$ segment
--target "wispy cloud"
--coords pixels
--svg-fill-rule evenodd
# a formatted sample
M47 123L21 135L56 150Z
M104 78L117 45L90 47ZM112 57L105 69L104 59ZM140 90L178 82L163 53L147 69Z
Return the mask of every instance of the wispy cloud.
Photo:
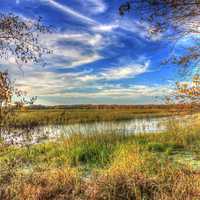
M47 62L47 67L55 67L72 68L77 67L84 64L88 64L94 62L103 58L97 50L103 45L104 45L104 40L102 36L98 34L94 34L94 35L87 33L78 33L67 32L63 33L56 33L47 35L42 37L41 40L43 44L44 45L53 50L53 54L47 56L46 60Z
M133 19L132 20L125 18L117 18L110 23L106 24L99 23L95 25L92 26L91 29L96 32L103 33L109 33L118 35L116 34L120 33L116 31L117 29L120 30L120 29L124 31L129 32L143 39L148 40L155 41L162 40L160 39L164 36L163 35L162 33L154 35L150 34L149 30L153 29L152 28L147 22L137 21L139 20Z
M68 6L57 2L54 0L40 0L47 2L52 6L71 16L91 25L91 29L95 32L112 32L116 29L119 28L132 33L136 34L142 38L147 39L153 40L153 41L157 40L161 40L162 34L152 35L149 34L149 31L151 28L149 23L136 20L130 20L126 18L119 18L119 16L110 23L109 24L101 23L89 17L84 15ZM105 3L101 0L95 0L97 1L89 0L81 0L81 3L87 8L88 12L100 13L105 11L107 7Z
M111 23L113 24L99 24L95 26L92 27L92 30L98 32L112 32L114 29L119 28L119 25L115 23Z
M170 88L166 85L162 86L156 85L149 86L145 85L131 85L127 86L115 85L110 85L110 86L106 88L106 87L99 90L94 93L87 94L94 98L101 97L105 97L118 98L116 99L123 98L136 98L148 96L156 97L157 96L162 96L167 94L170 92ZM67 94L65 95L71 95L69 94L71 93ZM84 93L81 94L84 95Z
M61 4L53 0L42 0L49 3L49 5L50 5L60 10L68 15L70 15L76 18L80 19L85 22L91 24L97 24L97 22L89 17L86 16L82 14L81 13L74 10L70 7L69 7L66 5Z
M118 22L120 28L126 31L131 32L144 39L146 39L154 41L159 40L161 39L163 35L160 33L161 34L156 34L154 35L150 34L149 29L150 31L153 27L148 23L144 21L133 19L135 20L125 19L127 18L123 19L122 19L119 21Z
M86 72L82 72L82 74L78 73L70 73L60 74L53 72L44 72L42 73L33 71L32 73L22 79L18 79L16 84L18 88L27 90L30 95L35 95L39 97L39 102L45 97L49 97L49 102L51 105L51 98L57 98L69 100L77 97L79 104L83 98L91 99L91 102L95 102L95 98L97 100L101 98L109 98L112 103L112 99L120 99L124 100L129 99L136 100L139 98L162 96L168 94L171 90L168 85L150 85L152 86L144 85L134 85L132 84L128 85L112 84L104 83L104 84L96 82L91 85L89 82L85 82L77 77L87 77L90 81L92 78Z
M47 64L45 67L28 63L24 68L24 77L20 70L16 71L17 67L14 58L12 57L0 63L1 70L8 68L11 75L16 81L17 87L24 89L31 95L38 96L39 102L54 103L62 102L73 103L77 102L82 103L82 99L87 99L90 103L113 102L118 103L118 100L122 103L129 99L129 101L136 99L144 99L149 96L162 95L167 92L166 85L153 85L153 81L149 81L152 85L145 85L144 78L149 77L154 80L155 74L147 72L152 72L157 60L150 51L154 48L156 50L155 46L148 46L149 44L162 39L162 35L155 38L150 38L148 34L148 30L151 26L147 23L142 23L130 17L120 17L109 1L105 0L82 0L76 1L70 0L66 1L62 0L14 0L14 5L17 9L15 13L27 20L35 20L27 13L26 6L29 5L35 13L37 8L37 13L42 15L46 23L55 26L57 30L53 33L41 36L38 41L45 46L53 50L53 54L47 55L44 59ZM143 56L143 59L134 59ZM144 76L139 76L145 73L149 73ZM109 13L105 12L109 9ZM148 60L152 57L152 61Z
M144 73L147 72L149 67L150 61L147 61L143 64L138 64L137 61L126 65L123 65L119 67L112 67L104 70L96 74L87 74L83 76L78 77L79 80L86 82L96 81L103 80L108 80L106 81L113 80L119 80L123 79L132 78L132 79L139 75Z
M122 79L127 78L134 78L136 76L144 73L147 72L149 65L150 62L148 61L143 64L131 63L125 66L110 68L101 73L102 77L108 80Z
M106 11L107 7L104 1L102 0L80 0L82 4L88 12L91 12L93 14L97 14L102 13Z
M102 72L95 73L91 71L86 71L70 73L68 72L64 73L60 73L45 71L43 70L41 74L42 68L39 68L36 72L35 68L30 69L26 72L26 76L22 77L24 79L18 78L20 75L17 73L17 86L28 91L32 95L48 96L55 94L65 95L66 91L71 90L75 90L81 88L82 90L86 89L95 88L96 92L104 90L112 90L117 92L118 85L115 85L116 88L113 87L111 83L106 83L102 84L101 80L118 80L128 78L135 78L136 76L146 72L148 69L149 63L148 61L143 64L138 64L136 63L129 66L123 66L106 70L100 71Z

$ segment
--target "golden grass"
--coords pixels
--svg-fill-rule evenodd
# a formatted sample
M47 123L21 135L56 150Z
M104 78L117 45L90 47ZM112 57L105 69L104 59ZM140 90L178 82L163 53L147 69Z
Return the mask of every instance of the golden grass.
M167 131L163 133L132 135L121 135L114 133L109 133L101 134L97 133L87 135L76 134L66 138L62 138L58 141L35 145L28 148L1 147L0 152L0 199L4 200L109 200L200 200L200 173L198 169L194 169L186 162L182 163L177 161L174 156L181 152L190 152L198 156L200 152L200 124L196 123L183 128L175 122L171 121Z
M31 109L24 111L18 111L12 120L11 125L18 127L34 126L43 125L68 124L81 123L85 123L103 121L112 121L127 120L136 118L153 117L159 117L172 115L176 111L165 108L143 108L139 109L133 108L126 109L128 108L104 109L98 109L92 108L90 109L35 109Z

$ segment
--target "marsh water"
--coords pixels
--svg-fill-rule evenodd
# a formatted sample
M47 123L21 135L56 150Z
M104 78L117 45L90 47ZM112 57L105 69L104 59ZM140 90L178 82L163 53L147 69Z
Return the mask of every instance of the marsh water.
M85 123L81 124L63 125L53 125L37 127L29 131L25 130L14 130L8 134L2 134L3 140L8 144L20 145L33 144L39 143L45 140L51 140L56 139L61 137L65 137L69 136L73 134L79 134L108 133L131 134L147 133L151 133L162 132L166 130L168 122L172 119L164 116L160 118L145 118L135 119L123 121L101 122ZM183 118L176 118L177 123L184 124ZM188 118L184 120L188 122ZM190 119L191 121L191 116Z

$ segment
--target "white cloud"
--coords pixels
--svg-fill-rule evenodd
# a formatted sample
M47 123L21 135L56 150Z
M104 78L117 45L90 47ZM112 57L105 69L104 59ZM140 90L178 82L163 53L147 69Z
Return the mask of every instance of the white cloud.
M143 73L147 72L149 65L149 61L148 61L144 64L136 64L138 63L129 64L126 66L111 68L108 69L101 73L102 77L108 80L122 79L125 78L133 78L138 75Z
M76 18L80 19L85 22L91 24L96 24L98 23L94 20L82 14L81 13L74 10L68 6L67 5L63 5L53 0L42 0L42 1L50 3L48 4L60 10L68 15L69 15Z
M101 79L101 77L96 76L98 75L93 75L89 74L88 76L88 74L83 76L78 77L79 80L85 82L96 81Z
M160 90L164 89L160 86L130 85L129 86L113 85L109 83L111 80L115 81L129 78L133 78L148 71L150 62L143 60L122 63L116 66L112 66L97 72L86 71L79 73L64 73L60 74L55 72L49 72L59 67L68 68L74 68L86 64L92 63L103 58L99 52L101 50L117 40L119 35L115 30L119 28L134 33L136 33L142 37L147 37L147 27L146 27L138 22L133 23L133 22L124 20L118 21L116 20L108 24L100 24L91 18L84 15L63 4L58 3L54 0L40 0L57 9L75 18L90 24L90 29L83 31L78 30L74 32L53 33L48 35L42 35L40 41L49 48L53 50L53 54L49 55L44 60L48 62L45 68L28 64L28 68L24 69L25 76L22 78L22 74L12 69L15 74L17 87L24 89L32 96L46 97L69 98L67 99L74 98L80 99L81 97L88 98L116 98L138 98L142 96L149 96L163 94ZM93 5L96 13L103 13L107 8L103 1L99 0L86 0L83 2ZM5 63L14 65L15 63L12 57ZM115 45L119 43L116 42Z
M112 33L117 29L121 29L125 31L132 32L130 33L136 34L140 37L144 39L153 40L151 41L156 41L161 39L163 35L160 33L154 35L150 34L150 30L153 29L147 22L144 22L133 19L132 20L125 18L119 18L121 19L117 19L112 22L108 24L100 24L93 25L91 29L96 32L103 33ZM117 32L114 33L117 34Z
M144 22L133 19L132 20L125 18L119 18L121 19L117 19L112 22L108 24L101 24L93 25L92 30L96 32L112 32L116 30L114 29L120 29L136 34L140 37L144 39L148 39L154 41L159 40L161 39L163 35L160 33L161 34L152 35L150 34L150 30L153 29L147 22Z
M112 24L100 24L96 26L93 26L92 29L93 31L100 32L111 32L115 29L119 27L120 26L114 23Z
M107 7L103 0L81 0L82 5L87 9L87 11L92 13L93 14L97 14L105 12L107 9Z
M121 99L125 100L128 99L132 99L132 100L149 97L163 97L163 96L168 94L171 92L171 88L169 86L165 85L161 86L155 85L150 86L144 85L131 85L127 86L113 85L104 85L106 86L101 86L101 88L94 92L80 92L70 91L63 94L53 94L58 96L61 95L67 99L74 98L80 98L78 99L84 98L88 98L92 100L97 99L107 98L112 100L113 99L119 100ZM98 84L94 87L98 88Z
M25 89L28 93L29 95L38 96L53 96L57 94L64 94L64 91L67 90L77 88L81 86L81 82L76 80L76 77L81 75L85 73L86 72L78 73L63 73L61 74L53 72L43 71L41 74L41 71L34 71L34 70L24 74L26 75L22 78L19 77L21 76L17 76L16 83L16 87L23 90Z
M169 88L166 86L161 86L153 85L155 86L139 85L129 85L128 87L126 86L111 86L113 87L103 89L95 94L92 94L96 97L100 97L100 96L104 97L121 98L130 98L128 97L137 98L147 96L162 96L167 94L167 91L169 91Z
M86 56L83 56L83 55L78 58L78 60L72 61L70 65L70 68L80 66L86 64L92 63L101 59L102 59L102 56L98 55L100 54L95 53L94 54Z
M103 58L98 52L97 50L103 46L105 45L105 43L104 38L100 35L98 34L92 35L88 33L76 33L67 32L63 33L56 33L42 36L41 39L42 44L53 50L53 54L48 55L45 60L47 61L47 67L54 67L54 66L66 68L73 68L84 64L88 64L94 62ZM90 50L86 53L86 47Z
M87 74L76 78L78 79L85 82L89 82L101 80L108 80L106 81L113 80L117 80L129 78L135 78L135 77L148 71L149 66L150 62L148 61L147 60L144 64L132 63L133 64L123 65L119 67L114 67L106 69L96 74Z
M54 46L57 42L61 41L66 43L67 42L78 42L84 45L89 45L97 47L102 45L104 44L104 40L101 34L95 33L96 34L91 34L84 32L80 33L74 32L65 32L61 33L52 33L47 35L43 35L41 39L43 43L49 46Z
M109 44L107 40L100 34L96 33L97 34L91 34L84 32L76 33L78 32L67 32L61 33L41 34L39 40L41 44L49 49L53 50L53 53L44 57L45 62L46 64L46 68L56 68L54 67L71 68L78 67L78 66L91 63L99 60L103 58L98 51L100 49ZM9 56L9 59L3 60L2 64L10 64L15 65L16 61L13 56ZM26 64L26 67L31 67L31 64Z
M100 98L121 99L125 99L132 98L133 100L139 98L160 96L167 95L171 90L170 86L164 85L165 86L155 85L150 86L144 85L133 85L123 86L119 84L109 84L107 83L103 84L95 82L91 85L89 81L93 80L94 76L87 75L87 72L77 73L70 73L60 74L53 72L42 72L44 73L36 72L32 72L24 77L23 79L17 79L16 85L19 89L26 90L28 94L34 96L38 96L39 100L45 97L53 98L51 97L60 98L72 99L77 98L81 103L81 98L96 99ZM99 78L96 76L97 80Z
M47 68L45 72L43 68L38 68L36 72L35 68L31 68L25 72L25 76L22 78L20 72L13 71L13 74L15 74L16 82L16 86L20 89L25 89L30 95L43 96L54 96L58 95L65 96L68 90L72 91L80 88L83 89L88 89L92 88L97 91L92 95L107 95L107 96L112 95L119 94L121 90L117 85L113 86L108 83L103 84L98 81L105 80L118 80L126 78L132 78L147 71L149 63L147 61L144 65L140 64L130 65L132 66L126 66L114 69L114 68L97 73L91 73L91 71L85 71L73 73L63 73L49 72ZM128 91L127 88L123 88L124 94L128 95ZM112 91L111 95L108 91ZM144 91L142 87L141 91Z
M68 15L70 15L93 26L90 28L95 32L111 32L117 28L120 28L127 31L135 33L141 37L141 38L150 39L154 41L156 40L160 40L162 36L162 34L151 35L150 36L149 31L151 28L150 24L136 20L127 20L126 18L122 18L114 20L112 23L107 24L103 24L98 22L91 18L79 13L68 6L59 3L54 0L41 0L47 2L52 6L56 8L61 10ZM101 0L95 0L97 1L89 0L82 0L81 3L85 6L86 6L88 12L100 13L105 11L107 8L105 3Z
M68 103L72 103L75 101L81 103L83 99L88 99L89 102L100 102L101 99L103 99L107 102L121 102L133 99L133 100L144 99L149 97L160 96L166 95L170 90L169 86L151 85L153 86L141 85L122 85L119 83L114 84L109 82L109 80L118 80L126 78L132 78L147 71L149 63L147 60L143 65L141 64L133 64L130 66L124 66L113 68L96 73L92 71L72 72L61 73L53 72L49 72L47 68L43 69L42 67L36 69L33 67L25 71L25 75L23 77L19 70L17 73L16 67L12 72L12 76L16 77L16 87L23 90L27 91L29 96L38 96L38 103L44 103L48 104L61 102L65 103L64 98ZM104 82L101 80L107 80Z
M134 78L137 76L146 72L148 72L148 70L150 62L148 61L147 61L143 64L134 63L127 65L123 65L119 67L114 67L106 69L103 70L95 74L84 74L80 76L77 77L77 80L79 80L89 84L92 82L93 84L99 81L104 80L108 81L113 80L118 80L130 78Z

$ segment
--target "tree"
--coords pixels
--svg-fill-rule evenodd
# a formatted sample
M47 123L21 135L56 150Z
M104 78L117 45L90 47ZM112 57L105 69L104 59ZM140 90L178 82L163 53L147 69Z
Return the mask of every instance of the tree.
M50 27L44 26L41 23L41 17L37 20L28 20L12 14L0 14L0 59L7 59L11 57L15 60L19 67L23 64L32 63L37 63L41 61L44 54L48 54L52 52L47 48L42 46L39 40L40 34L50 33ZM31 104L37 99L34 97L27 99L25 93L21 91L14 87L14 83L10 79L8 72L4 72L0 71L0 137L2 133L9 133L10 131L12 121L16 110L22 107L26 104ZM13 96L16 99L13 102Z
M148 22L150 26L149 31L149 35L163 34L166 39L171 39L175 43L184 37L189 37L191 42L190 46L184 49L184 53L179 56L173 56L167 59L165 59L164 63L169 63L181 66L181 69L184 69L184 76L188 75L187 71L188 67L192 64L197 68L199 68L200 56L200 25L199 21L200 17L200 0L129 0L122 4L119 8L119 14L123 16L128 12L131 11L135 12L135 15L140 17L141 21ZM200 102L200 95L199 72L192 77L191 86L177 81L175 93L173 99L180 102L195 103Z
M174 100L177 101L181 103L185 103L188 104L192 103L194 105L198 105L200 101L200 75L196 74L197 75L194 75L191 82L182 82L184 83L177 82L176 85L175 95L172 96L176 99Z
M41 59L44 54L48 54L52 52L48 49L44 47L39 43L38 39L41 33L49 33L50 31L50 27L45 26L41 24L41 17L37 20L32 20L23 19L18 16L16 16L12 14L0 14L0 57L6 59L10 57L13 57L18 64L31 62L38 63Z
M47 48L42 46L39 40L40 34L50 33L50 27L45 26L41 24L41 17L37 20L28 20L12 14L0 14L0 58L7 59L11 57L14 58L17 64L25 64L30 62L37 63L41 61L43 55L51 53L51 51ZM21 92L16 90L11 83L7 72L0 72L0 107L4 106L8 106L9 103L11 103L11 98L14 94L18 97L22 95Z
M11 14L0 14L0 58L7 59L11 57L14 58L16 63L22 65L20 64L25 64L30 62L37 63L41 61L43 55L51 53L49 49L41 45L39 41L40 34L50 33L50 27L45 26L41 24L41 17L36 20L28 20L18 16ZM16 96L21 96L21 92L14 89L12 85L7 72L0 72L0 107L4 106L8 106L14 93L19 95Z
M169 59L174 63L183 66L187 66L193 62L197 65L199 63L200 53L200 42L198 36L200 33L200 25L199 21L200 13L200 0L129 0L122 4L119 8L119 14L123 16L124 15L131 10L143 21L150 23L149 33L150 35L161 34L159 33L166 34L167 37L176 41L181 38L189 35L193 36L193 40L194 44L188 48L186 53L179 57L174 57Z
M36 97L27 97L25 92L16 88L15 89L15 85L10 79L8 72L0 72L0 139L3 133L4 134L9 134L14 126L15 126L15 123L16 111L21 109L26 105L30 105L34 103L36 99ZM28 127L23 127L26 128Z
M11 101L12 93L13 95L13 90L10 79L8 77L8 73L6 72L2 73L1 71L0 74L0 107L4 106L3 105L7 106Z

